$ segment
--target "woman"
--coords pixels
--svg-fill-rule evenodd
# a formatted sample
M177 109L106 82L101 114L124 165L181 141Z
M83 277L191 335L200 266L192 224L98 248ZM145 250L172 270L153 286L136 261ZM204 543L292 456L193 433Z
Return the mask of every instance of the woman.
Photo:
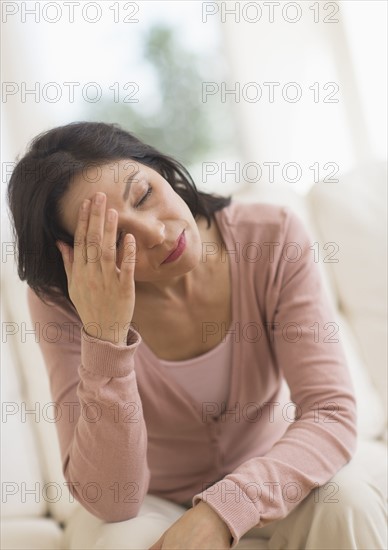
M74 496L85 507L84 518L98 533L98 547L107 549L119 532L121 548L247 548L247 535L267 539L269 548L384 548L384 507L380 493L352 461L356 445L356 406L353 388L331 310L310 248L311 241L301 221L289 208L264 204L245 205L198 191L184 167L113 124L77 123L53 129L36 138L16 167L9 184L8 197L18 248L18 275L29 284L28 297L32 319L46 329L40 345L48 370L53 398L62 412L57 424L65 477Z

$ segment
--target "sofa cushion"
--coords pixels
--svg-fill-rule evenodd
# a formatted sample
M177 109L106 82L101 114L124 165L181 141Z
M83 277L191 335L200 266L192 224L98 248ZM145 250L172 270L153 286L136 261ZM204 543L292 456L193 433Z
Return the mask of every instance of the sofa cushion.
M2 321L1 374L1 399L2 403L1 426L2 501L1 512L2 518L33 517L43 516L47 511L47 504L44 498L44 480L41 469L39 447L36 437L35 428L35 415L26 412L32 408L26 400L22 381L19 376L20 370L20 364L8 332L15 332L18 327L9 323L9 317L5 307L5 299L1 303Z
M42 515L47 510L58 522L65 522L71 514L76 502L67 487L62 471L60 452L53 414L53 409L47 373L43 358L38 344L41 333L40 327L33 326L29 313L27 302L27 285L18 278L15 267L10 260L3 265L4 286L7 290L4 294L4 301L8 308L7 322L15 325L15 335L8 335L8 340L13 349L12 358L8 361L18 370L24 389L24 400L29 408L34 407L37 411L36 421L31 417L29 431L33 429L40 455L39 461L46 503L41 503L41 511ZM15 429L23 430L23 436L16 438L22 441L26 430L26 424L16 427L15 419ZM20 470L20 476L25 476L23 466ZM28 462L28 454L24 454L25 458ZM30 465L26 464L27 472Z
M54 520L46 518L13 518L2 521L1 538L1 548L4 550L58 550L63 548L62 542L63 536L63 531Z
M340 178L340 182L335 184L319 183L313 187L307 197L322 239L326 241L335 241L339 247L339 262L327 265L332 274L337 294L340 300L339 306L346 317L355 336L363 359L367 367L369 376L385 408L384 417L387 416L387 318L387 172L385 163L369 163L361 166Z
M383 405L369 376L367 367L361 355L358 343L353 333L345 316L339 311L337 311L338 336L343 344L344 350L354 387L357 404L357 426L359 438L369 440L377 439L384 434L385 425Z

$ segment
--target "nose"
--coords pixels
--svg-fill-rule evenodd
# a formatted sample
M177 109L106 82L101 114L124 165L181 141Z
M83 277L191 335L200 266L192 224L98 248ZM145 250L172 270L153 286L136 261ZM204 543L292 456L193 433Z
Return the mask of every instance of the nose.
M150 220L148 217L147 220L145 220L136 224L136 231L134 234L136 241L143 245L143 247L151 249L152 248L163 243L165 239L165 225L161 220L155 219Z

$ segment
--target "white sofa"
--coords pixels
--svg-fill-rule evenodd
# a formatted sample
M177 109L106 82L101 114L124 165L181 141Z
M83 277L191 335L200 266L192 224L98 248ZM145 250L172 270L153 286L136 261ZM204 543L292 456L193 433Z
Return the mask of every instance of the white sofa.
M319 262L329 296L336 308L341 335L355 386L359 415L359 443L357 452L381 489L386 494L387 403L386 386L387 343L386 210L386 167L375 162L343 176L337 184L316 183L306 197L281 184L261 185L235 195L235 200L271 202L287 204L301 217L317 244ZM48 381L43 361L26 305L26 285L18 279L9 244L3 242L2 276L2 510L1 549L30 549L91 548L97 534L91 532L80 505L72 500L63 478ZM104 543L104 548L126 548L121 523L111 524L112 539ZM334 249L338 263L326 263ZM256 548L267 548L265 541Z

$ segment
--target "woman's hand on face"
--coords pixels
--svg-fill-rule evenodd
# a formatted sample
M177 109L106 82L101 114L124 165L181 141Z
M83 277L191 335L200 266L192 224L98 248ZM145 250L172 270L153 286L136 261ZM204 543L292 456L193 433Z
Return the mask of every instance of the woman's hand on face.
M213 509L205 502L201 501L194 507L185 512L148 550L221 550L230 549L232 537L229 528Z
M86 199L80 209L74 239L74 249L59 240L57 245L61 253L67 278L69 295L83 323L85 332L91 336L125 346L129 325L132 319L135 302L135 288L134 275L136 258L135 249L136 244L133 235L127 234L124 240L122 261L119 269L116 264L116 236L118 215L116 210L110 208L105 216L106 194L97 192L92 201ZM98 205L95 200L98 196L103 200Z

